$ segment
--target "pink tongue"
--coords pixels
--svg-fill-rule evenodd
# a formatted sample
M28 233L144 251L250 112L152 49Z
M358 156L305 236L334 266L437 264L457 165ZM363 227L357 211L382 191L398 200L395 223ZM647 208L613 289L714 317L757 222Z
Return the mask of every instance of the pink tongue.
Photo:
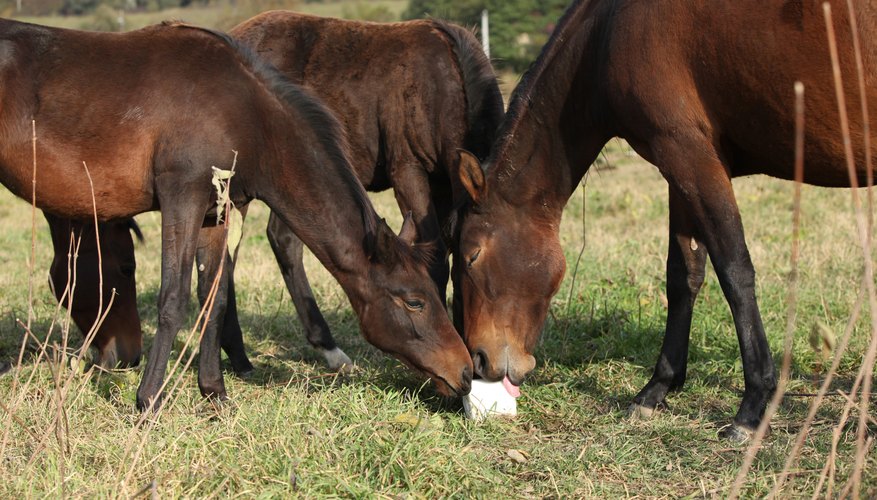
M521 393L519 387L512 384L507 376L502 379L503 386L506 390L512 397L516 398L520 397Z

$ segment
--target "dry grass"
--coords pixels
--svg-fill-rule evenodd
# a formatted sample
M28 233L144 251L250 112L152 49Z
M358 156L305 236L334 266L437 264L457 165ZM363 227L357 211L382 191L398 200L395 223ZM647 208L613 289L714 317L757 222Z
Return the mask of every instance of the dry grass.
M238 266L239 299L243 328L258 373L246 382L227 374L232 404L218 412L200 401L192 368L184 372L178 399L155 424L138 428L133 402L140 371L107 374L74 372L66 408L66 429L61 441L45 430L53 428L55 374L64 361L34 363L32 349L21 373L0 376L0 402L24 401L13 419L4 412L2 419L11 436L0 474L0 495L25 494L95 496L127 496L152 485L160 495L342 494L346 496L411 494L427 497L466 494L476 496L725 496L742 461L744 449L715 440L717 427L727 422L739 402L742 378L733 328L718 284L710 274L695 311L689 387L669 400L672 408L648 422L628 422L623 415L628 401L647 380L660 343L663 320L663 269L666 244L666 185L656 171L615 142L605 155L609 164L592 171L585 194L587 243L574 290L569 275L556 299L539 354L540 366L525 390L519 419L475 424L462 419L459 402L441 400L414 375L361 341L345 297L326 271L309 256L305 260L317 296L341 344L363 370L342 380L324 372L319 356L305 342L263 233L268 211L261 203L251 206ZM819 320L840 333L850 313L860 281L861 261L846 191L803 187L799 320L795 333L790 391L795 394L815 394L824 362L806 341L812 323ZM758 290L772 347L779 353L784 325L793 184L761 178L735 180L758 274ZM784 401L743 493L748 496L770 491L812 398L792 395ZM841 415L844 399L832 395L821 410L783 495L805 495L813 490L831 449L833 425ZM155 331L159 260L159 213L138 216L147 240L138 249L138 289L145 332ZM7 231L0 238L0 254L13 262L26 263L30 236L29 206L4 193L0 202L0 217ZM13 321L28 309L24 294L0 295L0 347L3 360L15 357L22 330ZM572 264L583 243L581 191L572 198L562 226L564 248ZM867 343L867 326L859 322L833 389L849 390ZM57 306L41 277L36 288L34 331L44 335ZM855 453L855 426L841 430L835 482L846 482ZM21 290L28 280L23 266L8 266L0 281L9 290ZM51 258L47 233L42 226L37 231L36 269L46 269ZM377 208L397 226L400 222L391 193L374 196ZM877 487L872 454L863 479L863 495ZM34 378L26 392L12 391L13 376ZM523 451L528 460L521 465L508 457L509 448ZM182 334L175 352L182 353Z
M22 368L0 375L0 414L5 436L0 447L0 496L41 496L317 496L634 497L728 497L748 450L716 439L716 430L731 418L741 398L742 370L730 315L714 274L709 273L695 311L687 388L669 399L670 408L646 423L624 419L625 406L648 379L660 345L665 313L664 266L667 244L667 187L657 171L615 140L567 207L560 234L571 272L558 293L538 352L539 366L524 391L518 419L472 423L462 417L459 401L439 399L419 378L366 344L359 336L346 298L329 274L308 253L305 263L317 297L340 343L362 369L346 378L326 373L318 355L306 345L264 235L268 210L258 202L251 207L237 267L238 301L245 337L258 372L246 381L227 375L232 402L219 410L199 399L193 369L183 369L177 396L158 419L143 419L132 409L140 370L104 373L71 362L81 341L41 278L51 259L51 246L42 219L38 219L33 258L28 255L32 236L30 207L4 192L0 197L0 256L8 264L0 278L0 364L17 358L30 302L21 290L34 283L34 318ZM869 346L871 317L866 310L858 317L865 263L849 191L802 187L796 321L792 323L791 358L787 393L741 487L741 496L800 497L848 490L867 498L877 495L877 462L871 449L877 425L848 401ZM780 354L787 325L794 184L758 177L734 180L757 278L758 295L772 351ZM159 213L138 216L147 241L138 247L138 290L145 332L155 331L159 265ZM781 477L813 399L833 362L837 372L787 478ZM808 336L817 323L840 339L849 330L849 348L836 360L810 348ZM397 228L401 222L390 192L373 196L378 210ZM177 340L174 355L191 360L183 334ZM864 446L860 483L853 489L858 448ZM522 451L523 461L510 458L509 450ZM38 279L27 276L32 261Z

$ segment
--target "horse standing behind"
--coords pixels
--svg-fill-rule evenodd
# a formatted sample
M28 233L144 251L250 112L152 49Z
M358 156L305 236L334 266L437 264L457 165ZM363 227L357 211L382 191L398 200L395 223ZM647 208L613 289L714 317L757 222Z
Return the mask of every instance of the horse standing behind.
M466 340L478 375L495 381L506 376L518 385L535 365L533 354L552 297L559 287L565 264L557 235L562 209L607 140L616 136L626 139L643 158L656 165L669 184L670 242L667 263L668 316L664 343L652 378L634 399L632 413L646 415L685 382L692 308L703 281L707 254L711 259L733 316L743 360L745 391L733 424L722 431L723 436L744 440L759 424L767 402L776 387L775 369L756 302L755 277L731 183L733 177L760 173L784 179L794 178L794 82L805 84L806 135L804 182L822 186L849 187L821 0L729 0L702 2L675 0L577 0L570 6L540 55L515 90L507 114L488 161L486 176L475 157L465 155L459 172L475 203L462 222L460 250L466 261L462 283ZM834 0L833 9L859 185L866 181L865 156L875 157L877 140L871 128L871 150L866 152L852 41L846 2ZM877 117L877 7L870 1L854 0L870 114Z
M442 298L448 281L448 250L457 257L454 236L443 232L455 215L454 210L468 195L457 181L458 151L464 149L485 160L503 114L502 99L492 67L471 31L435 19L383 24L325 18L284 11L270 11L243 22L229 32L233 37L249 46L293 82L311 87L338 116L348 135L355 174L368 190L375 191L393 188L402 213L411 213L417 229L417 241L436 245L436 253L429 270ZM315 300L302 264L303 244L295 234L273 211L268 224L268 237L309 342L322 353L333 371L351 363L349 357L337 346ZM232 260L227 263L229 275L227 311L222 332L222 343L235 373L244 374L254 369L245 353L235 300ZM215 245L224 245L220 228L205 227L201 230L198 260ZM119 246L106 245L103 251L120 260L133 261L133 248L121 241ZM462 328L461 298L455 285L454 314L458 329ZM139 339L139 330L113 330L112 338ZM125 305L137 299L127 294L116 298ZM198 281L203 285L211 279L202 272ZM208 288L202 285L198 290L203 300ZM109 236L125 236L114 230ZM80 275L96 282L96 276Z

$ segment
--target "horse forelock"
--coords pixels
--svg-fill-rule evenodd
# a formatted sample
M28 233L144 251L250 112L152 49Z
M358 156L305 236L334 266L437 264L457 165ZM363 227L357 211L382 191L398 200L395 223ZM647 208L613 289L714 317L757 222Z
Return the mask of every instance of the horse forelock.
M437 248L435 242L418 242L410 244L395 236L389 228L385 226L384 230L388 232L392 237L382 239L383 243L382 248L377 249L377 253L379 259L386 264L393 265L400 265L408 269L420 267L429 267L435 263Z
M252 49L225 33L176 21L165 21L164 25L174 27L194 29L213 35L232 48L234 53L238 55L244 67L250 71L282 105L295 111L306 123L311 124L314 133L322 148L329 156L338 177L350 190L361 209L365 236L363 243L363 249L373 248L376 236L377 216L364 188L355 175L351 166L349 145L343 127L327 106L314 94L303 87L293 83L271 64L258 56Z

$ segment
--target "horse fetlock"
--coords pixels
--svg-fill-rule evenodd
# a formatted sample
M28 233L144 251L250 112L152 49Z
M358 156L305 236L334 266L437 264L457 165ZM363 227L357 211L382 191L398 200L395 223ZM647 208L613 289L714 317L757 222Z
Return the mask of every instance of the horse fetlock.
M686 381L686 374L684 371L683 373L675 375L672 379L668 386L668 392L674 392L682 390Z

